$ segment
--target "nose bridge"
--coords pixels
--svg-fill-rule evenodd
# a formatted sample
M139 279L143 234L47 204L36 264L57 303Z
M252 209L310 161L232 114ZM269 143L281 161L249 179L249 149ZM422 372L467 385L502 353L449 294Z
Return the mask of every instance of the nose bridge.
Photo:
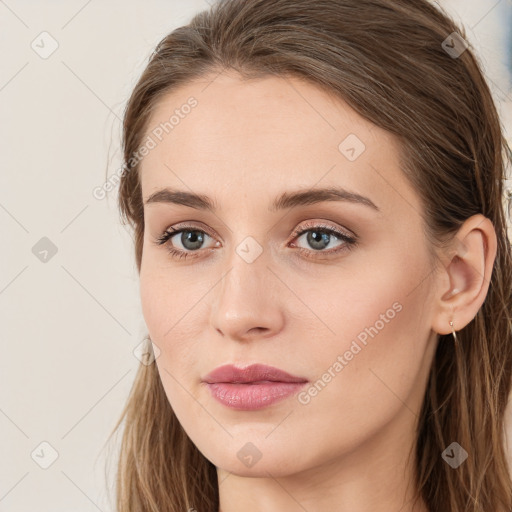
M269 261L269 253L253 237L247 237L238 244L230 249L231 253L226 260L226 269L218 286L212 311L212 323L215 328L227 337L242 339L256 331L265 332L278 330L282 317L282 311L275 299L279 294L274 293L273 287L279 284L268 267Z

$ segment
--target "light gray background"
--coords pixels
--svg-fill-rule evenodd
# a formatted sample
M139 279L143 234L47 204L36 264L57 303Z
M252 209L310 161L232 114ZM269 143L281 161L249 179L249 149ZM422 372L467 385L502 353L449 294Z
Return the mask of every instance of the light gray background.
M43 512L114 510L106 498L105 460L109 452L103 445L119 416L140 363L133 353L146 333L141 313L131 237L119 222L114 191L101 201L93 197L93 190L104 183L106 169L112 175L120 168L120 122L124 105L153 48L163 36L209 5L205 0L101 1L97 0L49 1L0 0L0 99L2 159L0 177L0 299L2 356L0 360L0 511ZM466 25L470 42L478 49L510 137L512 122L510 74L505 65L511 44L501 26L512 11L511 0L441 1ZM44 236L57 247L56 255L45 255ZM59 456L46 470L39 465L50 462L52 448L40 443L49 443ZM53 38L59 46L47 59L39 56L50 49Z

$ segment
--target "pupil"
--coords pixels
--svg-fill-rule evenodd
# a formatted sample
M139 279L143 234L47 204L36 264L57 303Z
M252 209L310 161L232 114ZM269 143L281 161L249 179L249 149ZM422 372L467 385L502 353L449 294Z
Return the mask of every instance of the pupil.
M307 239L309 244L311 245L313 249L318 250L325 248L329 244L330 236L328 233L323 233L314 231L308 233ZM325 242L325 245L322 243Z
M181 241L184 247L190 250L199 249L203 241L203 234L198 231L182 231ZM192 246L188 245L191 242Z

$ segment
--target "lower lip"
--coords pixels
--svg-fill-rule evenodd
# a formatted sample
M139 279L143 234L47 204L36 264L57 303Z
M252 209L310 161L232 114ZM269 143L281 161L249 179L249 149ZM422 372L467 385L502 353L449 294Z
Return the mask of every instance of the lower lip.
M263 381L259 383L206 383L214 398L224 405L237 410L255 410L263 408L282 400L298 392L307 382L298 383L278 382Z

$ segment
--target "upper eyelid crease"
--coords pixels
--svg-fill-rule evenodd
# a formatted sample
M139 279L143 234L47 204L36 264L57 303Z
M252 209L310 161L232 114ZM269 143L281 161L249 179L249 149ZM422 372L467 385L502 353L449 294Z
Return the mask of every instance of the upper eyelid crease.
M301 190L294 192L285 192L275 199L268 210L274 212L281 210L328 201L344 201L367 206L379 212L380 208L373 203L369 198L346 190L342 188L332 187L319 189ZM204 195L183 191L174 190L169 188L164 188L150 195L144 204L159 203L165 203L176 204L190 207L195 209L215 212L218 207L215 201Z

